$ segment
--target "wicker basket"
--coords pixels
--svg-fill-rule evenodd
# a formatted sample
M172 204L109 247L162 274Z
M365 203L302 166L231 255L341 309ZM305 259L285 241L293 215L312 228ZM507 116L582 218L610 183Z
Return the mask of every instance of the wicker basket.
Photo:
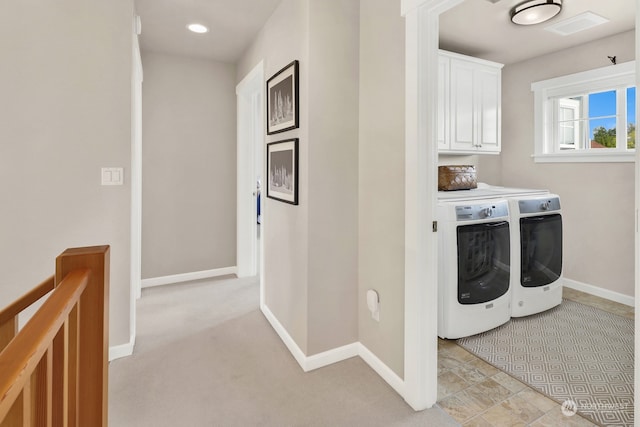
M471 165L447 165L447 166L438 166L438 191L444 191L465 190L477 188L477 182L475 166Z

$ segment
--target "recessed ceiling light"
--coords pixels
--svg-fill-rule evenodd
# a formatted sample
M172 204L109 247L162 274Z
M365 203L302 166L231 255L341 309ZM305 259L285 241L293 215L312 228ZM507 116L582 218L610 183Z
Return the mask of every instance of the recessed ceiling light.
M197 33L205 33L209 31L209 29L205 26L201 24L193 23L194 24L190 24L186 27L191 31Z
M524 25L530 25L542 23L556 16L562 10L562 0L528 0L512 8L511 13L511 19L515 24Z

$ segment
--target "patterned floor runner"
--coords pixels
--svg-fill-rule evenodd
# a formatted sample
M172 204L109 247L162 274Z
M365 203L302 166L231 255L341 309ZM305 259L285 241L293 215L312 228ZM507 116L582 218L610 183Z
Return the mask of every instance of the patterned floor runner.
M563 405L563 411L567 416L576 411L598 425L634 426L633 404L634 332L634 321L574 301L564 300L560 306L542 313L522 318L515 318L506 324L487 332L458 340L458 344L489 363L515 377Z

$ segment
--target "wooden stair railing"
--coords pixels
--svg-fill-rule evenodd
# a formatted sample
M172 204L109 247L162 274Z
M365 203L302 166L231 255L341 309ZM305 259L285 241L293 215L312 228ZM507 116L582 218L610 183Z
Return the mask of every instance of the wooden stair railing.
M55 427L107 427L108 367L108 304L110 252L109 246L68 249L56 258L56 273L0 312L0 427L50 426ZM23 328L18 332L18 314L51 291L51 293Z

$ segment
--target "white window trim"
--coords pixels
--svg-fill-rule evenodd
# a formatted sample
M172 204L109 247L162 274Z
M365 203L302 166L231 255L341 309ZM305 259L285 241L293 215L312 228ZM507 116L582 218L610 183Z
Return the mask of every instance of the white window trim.
M577 93L594 92L600 90L609 90L616 86L626 85L635 86L635 61L628 62L550 79L532 83L530 88L534 94L534 152L533 156L535 163L582 162L635 162L635 150L614 150L603 152L602 150L572 151L557 153L550 149L553 142L552 134L554 130L552 118L553 112L548 106L547 100L554 97L565 96L569 93Z

